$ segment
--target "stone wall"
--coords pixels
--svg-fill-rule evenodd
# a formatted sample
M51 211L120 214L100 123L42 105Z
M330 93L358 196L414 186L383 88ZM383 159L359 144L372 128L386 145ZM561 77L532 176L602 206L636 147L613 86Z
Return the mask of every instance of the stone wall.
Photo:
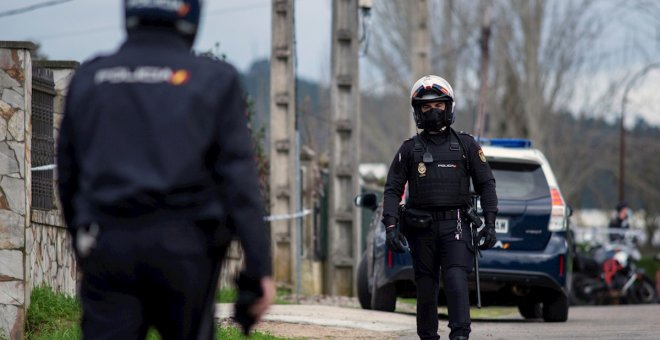
M26 276L25 231L29 224L31 174L29 169L30 163L30 145L31 79L32 73L31 52L35 47L31 42L0 42L0 337L19 339L23 337L23 325L29 297L29 284Z

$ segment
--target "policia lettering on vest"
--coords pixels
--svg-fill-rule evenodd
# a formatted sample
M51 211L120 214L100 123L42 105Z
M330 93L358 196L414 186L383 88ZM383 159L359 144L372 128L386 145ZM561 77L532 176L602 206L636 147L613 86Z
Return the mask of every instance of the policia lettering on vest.
M386 227L387 244L392 251L403 252L408 244L412 256L417 294L417 333L421 339L439 339L437 307L440 273L442 277L449 317L450 339L469 339L470 330L470 308L467 274L471 271L475 252L469 226L471 222L467 214L471 201L470 184L471 178L476 193L480 198L484 213L485 227L477 233L479 249L489 249L496 243L495 220L497 209L497 198L495 190L495 180L481 148L470 134L454 131L451 126L455 119L454 111L455 101L452 87L445 79L432 75L421 77L413 86L411 92L411 105L417 128L423 131L403 142L390 166L385 186L383 222ZM399 206L407 182L409 191L405 206Z

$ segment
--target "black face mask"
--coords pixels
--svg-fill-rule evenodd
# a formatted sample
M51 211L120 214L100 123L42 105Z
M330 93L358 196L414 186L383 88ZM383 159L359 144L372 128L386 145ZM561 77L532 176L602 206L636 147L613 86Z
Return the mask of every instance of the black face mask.
M447 124L448 120L448 115L447 110L442 110L435 108L431 108L433 109L420 113L422 124L422 129L429 131L438 131Z

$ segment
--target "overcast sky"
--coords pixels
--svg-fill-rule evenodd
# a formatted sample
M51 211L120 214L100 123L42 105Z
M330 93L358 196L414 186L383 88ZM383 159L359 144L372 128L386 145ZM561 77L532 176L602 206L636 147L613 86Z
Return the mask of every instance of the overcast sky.
M41 44L42 50L50 59L83 61L97 54L112 52L125 38L123 26L122 0L73 0L64 3L16 15L0 17L1 40L30 40ZM220 52L226 54L229 61L243 72L256 60L269 57L271 34L270 10L271 0L206 0L200 31L195 46L196 50L209 50L219 41ZM328 83L330 74L330 48L331 0L295 0L296 47L298 77ZM635 119L635 112L639 112L649 122L660 126L660 96L657 92L660 87L660 70L654 70L638 83L628 96L627 121L631 125ZM11 1L0 1L0 13L10 10L51 1L47 0L31 0ZM621 72L636 72L645 65L630 65L630 70L617 70ZM362 80L367 58L361 58ZM608 75L611 70L605 70L601 75ZM619 112L621 108L612 108L613 112ZM648 44L660 45L657 41Z
M28 40L40 43L43 51L50 59L83 61L97 54L111 52L122 42L125 37L123 26L122 0L74 0L64 3L10 16L0 17L1 33L0 40ZM270 0L206 0L199 34L194 47L199 50L211 50L216 42L220 42L220 52L225 53L229 61L242 71L246 70L254 60L269 57L270 52L271 30ZM296 30L298 61L298 72L301 77L318 80L325 80L329 78L331 7L331 0L297 0L296 5ZM32 0L10 1L0 1L0 12L47 2L46 0Z

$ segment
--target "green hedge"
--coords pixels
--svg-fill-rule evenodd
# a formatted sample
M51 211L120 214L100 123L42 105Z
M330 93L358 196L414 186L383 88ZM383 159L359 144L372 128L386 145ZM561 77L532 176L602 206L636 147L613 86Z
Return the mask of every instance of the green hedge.
M660 261L655 260L652 256L645 256L641 258L641 259L637 264L638 267L644 269L647 276L649 276L655 283L656 279L656 274L660 269Z

